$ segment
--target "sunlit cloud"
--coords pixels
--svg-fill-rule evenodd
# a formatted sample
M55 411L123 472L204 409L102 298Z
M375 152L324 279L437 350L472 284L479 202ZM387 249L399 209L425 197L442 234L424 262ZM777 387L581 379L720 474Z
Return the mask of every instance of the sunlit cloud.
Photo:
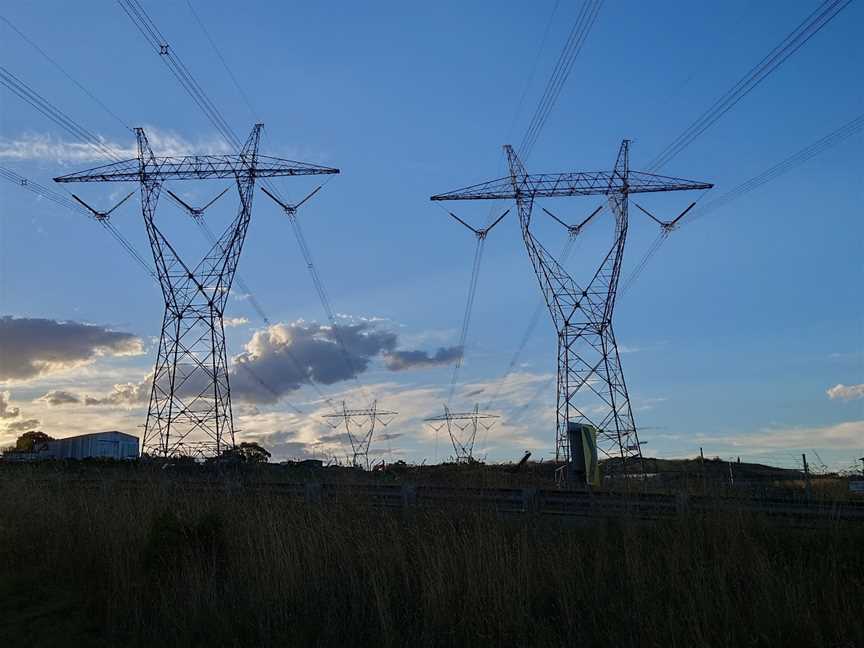
M47 404L54 407L77 403L81 403L81 399L76 394L63 390L51 390L36 400Z
M143 342L136 336L130 333L114 331L102 326L84 324L76 322L34 318L20 318L5 316L0 318L0 348L4 349L0 361L0 381L12 382L24 381L49 374L66 371L88 363L100 356L122 356L139 355L143 353Z
M248 318L242 317L225 317L223 320L223 325L228 328L233 327L238 327L243 326L248 324L249 322Z
M858 449L864 446L864 420L857 420L822 426L779 427L763 428L756 432L725 436L701 436L696 439L713 445L739 449L790 449L813 448Z
M827 396L832 400L840 399L846 401L864 398L864 384L850 385L838 384L826 390Z

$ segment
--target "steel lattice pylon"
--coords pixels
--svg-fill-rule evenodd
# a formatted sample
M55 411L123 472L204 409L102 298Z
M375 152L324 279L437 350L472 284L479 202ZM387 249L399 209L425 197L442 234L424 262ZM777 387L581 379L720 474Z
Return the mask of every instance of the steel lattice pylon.
M482 427L486 431L490 431L499 415L479 413L479 402L471 412L452 412L446 403L444 407L444 415L424 419L436 433L445 427L454 449L456 463L470 463L474 461L473 451L478 430Z
M250 220L256 178L339 173L336 169L259 155L258 149L262 124L256 124L240 152L234 155L169 157L156 158L142 128L136 128L138 158L56 178L56 182L139 182L143 216L165 303L165 307L141 453L164 456L221 454L223 450L234 447L234 430L223 316ZM189 179L230 179L236 181L240 202L237 214L218 240L195 266L187 265L156 224L155 211L164 181Z
M597 430L598 450L607 457L620 457L624 474L641 470L641 450L612 323L612 319L628 227L629 194L704 189L712 188L711 184L629 170L629 140L623 140L613 171L529 175L511 145L504 146L509 166L509 176L431 197L432 201L512 199L516 201L524 242L558 335L558 355L556 459L569 460L569 428L571 423L591 425ZM604 195L615 220L615 233L611 248L586 286L579 285L530 232L533 205L537 198Z
M324 415L325 422L335 430L343 424L352 450L352 466L369 470L369 450L377 423L385 427L391 423L399 412L379 410L375 400L369 408L349 409L344 401L342 401L342 412ZM352 424L357 430L352 429Z

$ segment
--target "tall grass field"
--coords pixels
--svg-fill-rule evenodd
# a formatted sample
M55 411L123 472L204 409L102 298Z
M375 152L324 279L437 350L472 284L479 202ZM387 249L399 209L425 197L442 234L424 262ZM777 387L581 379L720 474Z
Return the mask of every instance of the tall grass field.
M655 523L622 520L578 527L560 520L528 516L503 517L473 509L381 511L348 503L307 505L282 497L206 490L154 478L134 488L94 488L58 478L49 483L14 477L0 479L0 646L838 646L864 646L864 527L839 523L813 529L784 527L734 514L703 517L690 515Z

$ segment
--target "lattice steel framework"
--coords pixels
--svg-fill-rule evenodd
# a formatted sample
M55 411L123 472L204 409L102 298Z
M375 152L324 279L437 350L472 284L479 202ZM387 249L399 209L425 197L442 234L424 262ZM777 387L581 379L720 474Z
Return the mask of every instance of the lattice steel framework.
M525 245L557 332L558 354L556 457L561 460L569 459L569 423L593 425L598 431L598 450L607 457L620 457L624 474L641 470L641 450L612 323L612 319L628 227L629 194L708 189L712 184L629 170L629 140L623 140L612 171L547 174L529 174L511 146L504 147L509 166L509 176L430 197L433 201L515 199ZM604 195L615 220L615 232L612 245L596 272L584 286L577 283L531 233L530 226L533 205L538 198Z
M234 430L223 316L251 217L254 186L257 178L339 173L336 169L260 155L258 149L262 124L256 124L239 153L235 155L168 157L155 157L143 129L136 128L138 158L56 178L55 182L139 182L143 217L164 298L165 308L141 452L164 457L182 455L204 456L218 454L234 446ZM240 203L236 216L200 262L193 266L186 263L156 224L155 213L164 181L192 179L230 179L236 182Z
M477 434L480 427L486 431L491 430L499 416L492 414L484 414L479 412L479 404L475 404L473 411L469 412L452 412L446 403L444 407L444 415L424 419L436 433L446 427L452 445L454 450L457 463L471 463L474 459L473 452Z
M337 429L343 425L352 450L352 466L369 469L369 450L377 424L387 427L399 412L379 410L377 406L377 401L373 401L370 408L349 409L344 401L342 401L342 412L324 415L325 422L333 429Z

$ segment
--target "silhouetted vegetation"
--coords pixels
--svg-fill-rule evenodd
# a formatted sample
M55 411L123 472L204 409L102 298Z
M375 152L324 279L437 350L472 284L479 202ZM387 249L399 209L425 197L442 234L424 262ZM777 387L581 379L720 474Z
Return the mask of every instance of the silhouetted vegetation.
M79 482L62 470L33 481L34 472L14 467L0 477L0 645L177 646L337 645L416 646L452 645L541 646L609 645L620 646L863 646L864 527L838 524L815 529L776 527L741 515L687 516L652 524L624 520L579 528L555 519L526 516L503 518L466 507L448 512L416 509L390 513L347 504L304 505L287 498L230 490L196 488L195 482L143 471L132 489L127 481Z

